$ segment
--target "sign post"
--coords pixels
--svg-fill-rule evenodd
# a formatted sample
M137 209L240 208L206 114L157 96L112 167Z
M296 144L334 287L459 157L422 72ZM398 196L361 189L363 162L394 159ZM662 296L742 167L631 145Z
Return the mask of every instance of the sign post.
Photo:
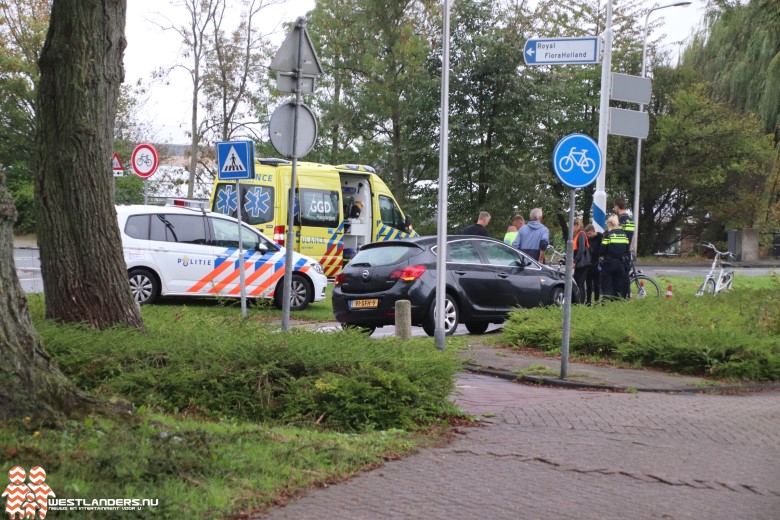
M569 217L568 236L566 252L566 269L565 276L563 333L561 355L561 379L567 379L571 314L571 304L573 265L573 232L576 190L590 185L596 180L603 161L599 145L589 136L582 134L571 134L558 141L553 153L553 167L557 176L562 183L570 188Z
M217 146L218 180L236 180L236 208L238 224L238 256L240 279L241 309L243 319L247 317L246 298L245 271L242 232L242 211L243 199L240 186L240 179L251 179L254 175L254 143L250 141L230 141L226 142L217 142ZM226 205L229 207L229 200Z
M313 117L301 117L301 108L306 108L302 101L302 92L310 93L314 91L314 78L323 72L311 40L306 30L304 17L299 17L271 62L270 69L278 72L277 89L295 92L295 101L287 103L277 108L273 115L269 129L272 143L278 152L292 159L292 168L288 204L290 209L295 207L297 164L297 158L308 153L316 140L316 122ZM288 211L284 285L283 289L282 330L286 332L289 328L290 302L292 283L294 235L294 211ZM289 148L281 144L283 135L292 135L292 142ZM299 143L299 133L313 137L304 143ZM292 129L289 133L289 114L292 108ZM307 149L299 149L299 144ZM291 108L282 108L291 104Z
M155 173L159 165L159 158L156 149L150 144L140 144L132 151L131 162L131 167L138 176L144 178L144 204L147 205L147 184L146 179Z
M112 158L113 182L113 186L112 198L116 204L116 178L123 176L124 168L119 158L118 154L115 151Z

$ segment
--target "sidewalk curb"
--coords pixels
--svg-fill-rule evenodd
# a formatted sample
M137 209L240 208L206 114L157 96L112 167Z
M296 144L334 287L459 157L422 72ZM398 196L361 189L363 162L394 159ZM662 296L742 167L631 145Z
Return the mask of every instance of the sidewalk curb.
M637 387L614 385L603 385L599 384L566 380L546 376L530 375L518 375L510 371L481 366L470 363L464 363L463 368L468 372L495 377L520 383L548 386L569 389L610 391L615 392L680 393L690 393L725 394L755 392L780 389L780 382L758 383L751 383L723 386L683 387L658 388L646 387Z

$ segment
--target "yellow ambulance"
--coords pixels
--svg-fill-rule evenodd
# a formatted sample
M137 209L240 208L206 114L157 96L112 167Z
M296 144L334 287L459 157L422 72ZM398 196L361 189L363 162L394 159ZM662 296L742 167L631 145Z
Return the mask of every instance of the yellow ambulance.
M335 277L363 244L418 235L412 229L410 217L404 215L388 187L370 166L348 164L336 166L298 161L296 169L296 194L294 212L294 250L319 261L327 277ZM242 219L273 239L277 243L284 246L287 234L289 190L293 164L285 159L255 159L254 179L240 181L240 194ZM236 216L236 181L216 181L213 186L209 204L213 212Z

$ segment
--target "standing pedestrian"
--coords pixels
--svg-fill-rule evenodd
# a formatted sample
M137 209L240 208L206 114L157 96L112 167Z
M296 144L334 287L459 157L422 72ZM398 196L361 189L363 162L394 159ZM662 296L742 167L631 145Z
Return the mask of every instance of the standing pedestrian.
M508 226L508 227L503 240L506 243L511 245L512 242L515 238L517 234L518 228L513 225Z
M617 215L619 220L620 228L624 230L628 237L631 243L635 229L635 225L630 217L627 212L627 206L625 198L619 198L615 200L614 210Z
M585 231L588 238L590 252L591 264L587 271L585 279L586 292L585 295L585 303L591 305L599 301L601 297L599 261L599 253L603 234L596 231L592 223L585 227Z
M589 244L587 236L583 228L582 220L578 217L574 219L573 236L573 257L574 279L578 289L578 302L581 303L585 300L585 279L591 264L591 260Z
M618 216L614 215L609 217L606 222L607 231L603 236L600 250L601 266L601 287L603 296L607 298L623 298L627 297L628 280L627 265L629 259L630 245L628 236L624 230L620 229Z
M533 208L530 213L529 223L520 228L516 237L511 245L540 263L544 263L545 252L549 244L549 229L541 223L543 213L541 208Z
M485 211L481 211L478 217L477 222L466 227L463 232L464 235L472 235L483 236L487 237L488 235L486 228L490 221L491 217L489 213Z

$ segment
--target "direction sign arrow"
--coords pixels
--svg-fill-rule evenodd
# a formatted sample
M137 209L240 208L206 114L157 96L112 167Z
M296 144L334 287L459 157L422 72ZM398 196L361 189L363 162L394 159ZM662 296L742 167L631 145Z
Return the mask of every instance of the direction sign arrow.
M594 64L599 63L600 59L599 49L600 45L600 37L581 37L577 38L566 38L532 39L527 41L524 47L524 58L526 65L574 64Z

